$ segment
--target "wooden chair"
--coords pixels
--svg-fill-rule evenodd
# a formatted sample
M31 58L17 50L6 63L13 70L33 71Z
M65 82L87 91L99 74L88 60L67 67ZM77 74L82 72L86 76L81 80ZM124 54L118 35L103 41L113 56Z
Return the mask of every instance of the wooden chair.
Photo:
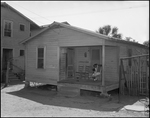
M85 79L89 79L89 74L91 73L91 69L90 66L85 66L85 72L83 72L82 77Z
M76 72L76 79L78 80L82 79L83 75L84 67L83 65L79 65L78 68L78 72Z

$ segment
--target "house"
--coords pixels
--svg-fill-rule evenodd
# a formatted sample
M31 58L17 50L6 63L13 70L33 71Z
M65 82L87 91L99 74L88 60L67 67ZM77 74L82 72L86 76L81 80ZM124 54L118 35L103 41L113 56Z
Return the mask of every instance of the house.
M25 67L26 71L25 76L26 81L31 82L43 83L48 84L60 86L71 86L77 87L81 89L105 92L118 88L119 84L119 61L120 57L133 56L131 55L145 54L148 49L146 46L134 42L130 42L113 38L103 35L87 30L72 26L68 23L64 22L62 23L54 22L49 25L44 29L38 33L32 36L31 37L20 42L21 44L25 45L25 57L26 63ZM91 68L95 64L102 64L102 73L101 77L99 77L98 81L94 81L89 78L81 78L78 82L77 79L76 72L79 72L80 67L82 66L84 72L87 67Z
M19 42L30 37L31 35L31 31L35 29L39 29L40 27L35 23L31 20L15 9L6 3L5 2L1 2L1 62L2 64L1 69L2 71L6 71L7 65L7 60L11 58L12 58L12 63L11 67L10 67L13 72L17 72L21 70L24 70L24 46L19 44Z

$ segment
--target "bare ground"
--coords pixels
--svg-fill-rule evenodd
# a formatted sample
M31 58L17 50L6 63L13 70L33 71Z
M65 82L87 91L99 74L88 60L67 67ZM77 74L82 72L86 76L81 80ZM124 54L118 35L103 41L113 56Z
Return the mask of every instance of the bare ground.
M58 94L55 90L44 90L37 88L30 88L28 89L24 88L24 83L20 83L16 85L11 85L1 90L1 116L4 117L18 117L16 116L22 117L26 116L35 117L45 116L52 117L78 117L82 116L87 117L145 117L146 115L142 112L129 111L125 110L119 110L121 109L126 105L130 105L137 101L140 97L126 96L121 96L121 101L122 102L118 103L118 97L116 93L117 92L112 92L112 100L110 101L106 98L95 97L91 96L83 96L69 97L62 95Z

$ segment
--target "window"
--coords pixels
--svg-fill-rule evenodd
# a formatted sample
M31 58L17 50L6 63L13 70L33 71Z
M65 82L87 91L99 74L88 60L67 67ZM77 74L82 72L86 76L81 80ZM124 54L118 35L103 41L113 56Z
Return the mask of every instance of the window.
M5 20L4 23L4 36L11 37L12 37L12 22L10 21Z
M20 31L25 31L25 25L21 24L20 25Z
M20 56L24 56L24 50L20 50Z
M44 66L44 48L38 48L37 51L37 68L42 68L43 70Z

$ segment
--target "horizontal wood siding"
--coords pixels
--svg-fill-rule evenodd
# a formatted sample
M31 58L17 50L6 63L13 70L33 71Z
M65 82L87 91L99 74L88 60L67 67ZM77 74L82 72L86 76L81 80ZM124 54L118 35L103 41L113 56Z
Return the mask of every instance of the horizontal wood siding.
M70 30L66 28L61 28L61 32L60 30L58 37L59 41L59 46L85 46L98 45L102 45L103 43L103 39L98 38L84 33L79 32L74 30Z
M15 57L13 61L13 64L23 69L24 69L24 56L21 56L20 58L20 50L24 50L24 46L19 44L19 42L25 39L30 37L30 22L28 21L24 18L12 10L7 7L2 7L1 5L1 47L4 48L13 49L13 57ZM12 28L12 37L10 37L4 36L4 21L6 20L11 21L13 25ZM20 31L20 24L26 25L25 26L25 31ZM18 71L18 69L14 67L13 66L13 71L16 72ZM2 50L1 52L3 53Z
M31 81L41 82L45 83L46 82L50 84L53 84L57 82L58 79L59 81L59 66L58 51L57 40L51 40L50 37L48 37L43 34L38 37L37 36L35 41L34 39L28 43L27 48L27 61L26 78ZM37 69L36 66L36 58L37 54L36 49L38 46L42 46L46 47L45 60L45 68L43 69Z
M106 46L106 50L104 51L106 51L105 56L105 73L104 71L105 75L105 80L108 81L118 81L119 79L118 80L118 76L117 72L118 74L118 69L117 62L118 64L117 59L117 47L110 47Z

